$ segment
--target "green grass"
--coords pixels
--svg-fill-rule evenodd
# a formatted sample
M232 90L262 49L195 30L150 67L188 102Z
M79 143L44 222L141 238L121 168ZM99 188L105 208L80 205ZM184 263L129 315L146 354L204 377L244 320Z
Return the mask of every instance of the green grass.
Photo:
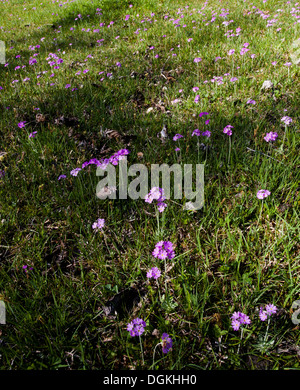
M254 10L248 2L191 1L187 9L184 1L133 1L104 1L45 2L1 1L0 38L6 45L6 66L0 63L0 170L6 173L0 180L0 297L6 304L6 325L0 325L0 366L2 370L15 369L219 369L299 369L299 326L292 322L292 305L299 297L299 203L299 67L294 63L289 67L292 43L299 38L299 5L282 1L256 1ZM129 149L128 164L142 163L149 168L151 164L205 164L205 205L195 213L182 208L187 199L167 200L168 206L160 216L159 235L154 205L142 200L98 199L95 194L98 181L95 164L85 167L75 178L70 172L92 158L103 159L124 148ZM155 245L160 239L175 244L175 259L164 262L151 256ZM143 358L139 338L131 337L125 327L136 317L144 319L147 325L141 337ZM232 330L230 317L237 310L250 316L251 324L238 331ZM272 302L278 309L268 324L259 320L259 307ZM173 350L163 355L160 345L154 350L164 332L173 339ZM157 281L147 279L146 272L153 266L159 267L163 273ZM206 147L197 147L197 137L191 134L196 129L211 131L211 137L198 137ZM95 232L91 225L99 218L105 218L103 232ZM55 69L49 65L51 52L64 61ZM262 202L256 196L258 189L268 189L272 194ZM270 131L279 133L272 145L263 138ZM165 124L169 138L163 143L158 135ZM264 80L272 80L273 90L261 91ZM241 35L227 38L225 32L239 28ZM233 126L231 138L222 132L228 124ZM250 50L242 56L238 53L247 41ZM292 124L284 127L282 116L292 117ZM184 135L178 142L171 140L176 133ZM210 81L222 75L224 84ZM267 27L268 20L277 19L274 26ZM271 16L265 20L256 9ZM219 15L228 8L228 19ZM24 128L17 127L20 121L26 121ZM199 117L200 112L209 112L209 116ZM30 58L36 58L37 63L29 65ZM196 57L203 59L199 64L193 63ZM177 154L174 149L178 144L182 150ZM110 316L106 308L112 300ZM246 104L249 99L255 100L256 104ZM235 83L229 81L233 76L238 78ZM234 56L226 54L235 48ZM57 181L63 173L67 178ZM233 22L225 27L224 20Z

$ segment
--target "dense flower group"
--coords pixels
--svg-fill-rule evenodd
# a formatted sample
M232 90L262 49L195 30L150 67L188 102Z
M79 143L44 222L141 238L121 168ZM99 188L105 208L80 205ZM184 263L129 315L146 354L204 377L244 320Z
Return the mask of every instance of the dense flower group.
M96 165L102 169L105 170L110 163L115 166L118 165L119 161L124 159L126 155L128 155L130 153L128 149L121 149L108 158L106 159L99 160L94 158L87 161L82 164L82 169L91 164L95 164Z
M234 312L232 316L231 317L232 321L231 325L232 325L233 330L238 331L241 325L249 325L251 322L250 318L245 314L241 312L237 311L239 312Z
M276 132L271 132L267 133L265 137L264 136L264 140L267 142L274 141L277 139L278 135Z
M231 317L231 325L233 329L233 330L238 331L242 325L249 325L251 322L250 317L245 314L241 312L237 311L239 312L234 312ZM270 317L277 312L277 307L273 304L267 304L264 310L261 306L259 312L259 317L261 321L265 321L266 320Z
M260 320L263 321L264 321L273 314L275 314L277 312L277 308L276 306L272 304L267 304L264 311L262 307L260 307L259 316Z
M105 220L100 218L92 224L92 228L97 231L98 230L104 229L103 228L105 224Z
M175 253L174 251L172 242L168 241L160 241L155 245L155 249L153 250L152 255L156 258L163 260L167 258L169 259L173 259L175 257Z
M230 129L234 127L232 125L228 125L223 129L223 133L228 134L226 135L231 136L232 134L232 130Z
M161 271L156 267L152 267L147 273L147 278L151 278L158 279L161 275Z
M132 337L139 336L143 334L145 329L146 325L145 321L139 318L137 318L128 323L127 328L127 329Z
M259 199L263 199L269 196L271 193L270 191L265 189L262 189L258 191L257 194L257 198Z

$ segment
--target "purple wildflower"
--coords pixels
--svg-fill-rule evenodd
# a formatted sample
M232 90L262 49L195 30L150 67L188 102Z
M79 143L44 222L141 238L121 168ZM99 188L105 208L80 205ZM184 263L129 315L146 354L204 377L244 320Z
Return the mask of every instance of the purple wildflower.
M97 231L103 229L103 228L105 224L105 220L104 219L100 219L100 217L97 221L92 224L92 228L96 230Z
M223 129L223 133L228 134L226 135L231 136L232 134L232 130L230 129L234 127L232 125L228 125Z
M74 169L69 173L73 176L77 176L79 172L80 170L81 172L81 168L76 168Z
M197 135L195 136L200 136L201 134L199 129L195 129L192 134L192 136Z
M200 99L200 95L196 95L195 99L194 100L195 103L198 103Z
M180 134L176 134L173 138L174 141L176 141L181 138L184 137Z
M276 306L272 304L268 304L267 306L266 304L266 311L269 316L271 316L271 315L276 313L277 309L277 307Z
M198 63L202 61L202 59L198 57L193 60L195 61L193 62Z
M26 273L28 270L34 270L33 269L33 267L30 267L29 269L27 265L23 265L25 266L22 266L22 268ZM27 271L27 267L28 269Z
M18 123L18 127L21 128L25 127L25 125L26 121L23 121Z
M152 267L147 273L147 278L151 278L158 279L161 275L161 271L156 267Z
M140 318L136 318L127 325L127 329L132 337L136 336L140 336L144 331L145 326L146 328L146 323L141 319Z
M265 137L264 136L264 140L267 142L274 141L277 139L278 135L276 132L271 132L267 133Z
M250 318L245 314L240 312L234 312L232 316L231 317L232 322L231 323L233 330L238 331L241 325L249 325L251 322Z
M238 331L240 327L240 322L236 319L237 320L232 320L232 323L231 323L233 330Z
M276 306L272 304L267 304L264 311L262 307L260 307L259 316L261 321L264 321L273 314L275 314L277 312L277 308Z
M204 115L209 115L209 113L207 112L201 112L199 115L199 117L202 117Z
M292 122L292 118L288 117L289 116L285 116L281 118L281 121L284 122L285 125L290 125Z
M270 195L272 193L268 190L262 189L258 191L256 196L257 196L258 199L263 199Z
M155 249L153 250L152 255L156 258L163 260L167 258L169 259L173 259L175 257L175 253L174 251L172 242L168 241L160 241L155 245Z
M58 179L58 180L65 179L67 176L64 174L63 174L59 176Z
M167 205L164 201L166 199L164 195L164 190L161 188L157 187L153 187L148 194L144 198L147 203L152 203L154 199L155 200L157 201L157 204L159 212L163 212Z
M161 340L162 348L162 352L166 354L167 353L169 352L173 345L172 339L170 337L167 333L163 333L162 336Z
M205 131L200 135L208 137L208 139L211 135L211 133L208 129L207 131Z
M262 307L260 308L259 317L261 321L265 321L268 317L267 312L262 309Z
M36 59L31 57L29 60L29 65L32 65L38 62L37 61Z
M249 52L249 49L245 47L243 47L240 52L240 55L244 55L248 50Z

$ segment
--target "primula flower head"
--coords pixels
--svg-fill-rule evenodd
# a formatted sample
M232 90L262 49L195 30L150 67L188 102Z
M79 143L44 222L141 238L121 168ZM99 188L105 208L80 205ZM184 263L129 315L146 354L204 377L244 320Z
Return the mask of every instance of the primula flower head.
M205 131L200 135L208 137L208 139L211 135L211 133L208 129L207 131Z
M284 122L285 125L290 125L292 122L292 118L288 117L289 116L285 116L281 118L281 121Z
M132 337L136 336L140 336L144 331L145 326L146 328L146 323L141 319L140 318L136 318L127 325L127 329Z
M65 179L67 176L63 174L59 176L58 179L58 180Z
M169 259L173 259L175 257L175 253L174 251L172 242L168 241L160 241L155 245L155 249L153 250L152 255L156 258L163 260L167 258Z
M81 172L81 168L76 168L74 169L69 173L73 176L77 176L79 172L80 170Z
M278 135L276 132L271 132L267 133L265 137L264 136L264 140L267 142L274 141L277 139Z
M170 337L167 333L163 333L162 336L161 340L162 348L162 352L166 354L167 353L169 352L173 345L172 339Z
M97 221L92 224L92 228L96 230L98 230L103 229L103 228L105 224L105 220L104 219L100 219L100 217Z
M241 312L234 312L232 316L231 317L232 321L231 323L233 330L238 331L241 325L249 325L251 322L250 318L245 314Z
M259 317L261 321L265 321L268 317L267 312L262 309L262 307L260 308Z
M223 133L228 134L226 135L231 136L232 134L232 130L230 129L234 127L232 125L228 125L223 129Z
M263 310L263 307L260 307L259 316L260 320L263 321L267 320L271 315L276 313L277 311L277 307L275 305L271 304L267 304L265 307L265 310Z
M232 320L232 323L231 323L233 330L238 331L240 327L240 324L239 320L235 319L237 320Z
M267 306L266 304L266 311L268 315L271 315L276 313L277 312L277 308L276 306L272 304L268 304Z
M152 267L147 273L147 278L148 278L151 279L149 278L158 279L161 275L161 271L156 267Z
M195 61L193 62L198 63L202 61L202 59L198 57L193 60Z
M173 138L174 141L176 141L181 138L184 137L180 134L176 134Z
M195 136L200 136L201 134L199 129L195 129L192 134L192 136L197 135Z
M26 121L23 121L18 123L18 127L21 128L25 127L25 125Z
M152 203L154 199L155 200L157 201L157 205L159 212L163 212L167 205L164 201L166 199L164 195L164 190L161 188L157 187L153 187L148 194L144 198L147 203Z
M268 190L262 189L258 191L256 196L257 196L258 199L263 199L270 195L272 193Z
M207 112L201 112L199 115L199 117L202 117L204 115L209 115L209 113Z

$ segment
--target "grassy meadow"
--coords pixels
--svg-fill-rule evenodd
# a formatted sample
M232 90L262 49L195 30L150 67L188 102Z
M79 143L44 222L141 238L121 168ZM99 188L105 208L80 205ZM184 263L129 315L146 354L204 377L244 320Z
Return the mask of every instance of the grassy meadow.
M190 0L66 0L0 0L0 41L5 42L5 57L0 64L0 301L5 304L6 324L0 324L0 368L6 370L278 370L300 368L300 311L295 302L300 299L299 181L300 117L300 2L275 0ZM99 199L96 194L98 167L113 161L116 171L125 154L129 165L141 164L150 170L152 164L204 164L204 206L198 210L188 210L188 197L164 199L118 199L119 182L116 182L116 198Z

